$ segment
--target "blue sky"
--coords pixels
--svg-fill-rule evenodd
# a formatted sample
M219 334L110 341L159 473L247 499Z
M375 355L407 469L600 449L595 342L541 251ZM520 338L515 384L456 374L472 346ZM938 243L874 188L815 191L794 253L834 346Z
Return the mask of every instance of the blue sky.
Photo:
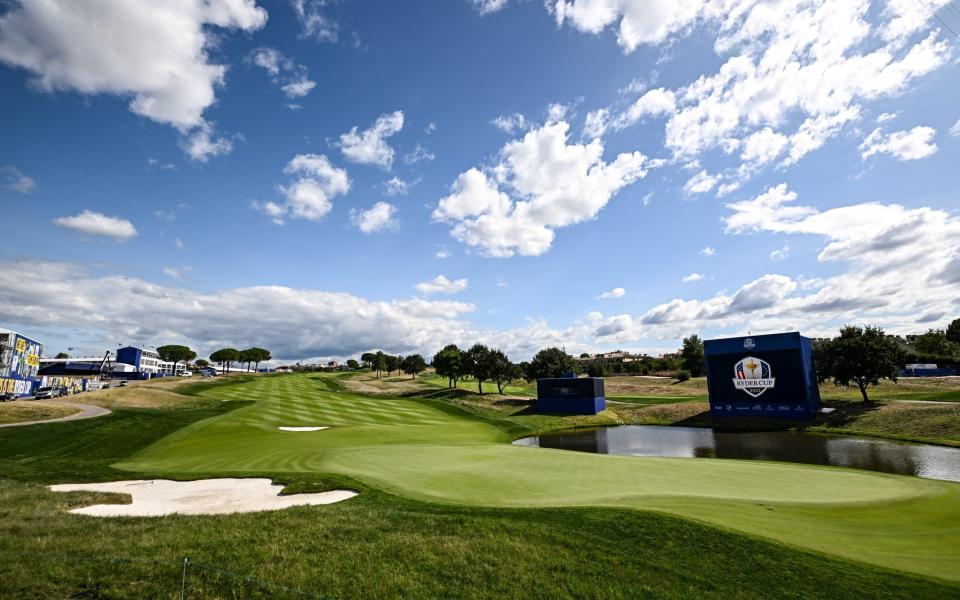
M446 343L490 343L523 360L539 347L557 344L577 352L619 348L655 352L676 348L680 338L798 329L810 335L826 335L843 323L878 323L901 333L942 326L960 312L960 229L955 174L960 145L956 3L903 1L701 2L457 0L407 2L184 0L159 5L108 0L47 4L24 0L0 7L0 211L5 244L0 251L0 324L44 340L52 352L68 347L93 353L120 343L187 343L204 352L223 345L268 347L284 360L341 357L372 349L432 353Z

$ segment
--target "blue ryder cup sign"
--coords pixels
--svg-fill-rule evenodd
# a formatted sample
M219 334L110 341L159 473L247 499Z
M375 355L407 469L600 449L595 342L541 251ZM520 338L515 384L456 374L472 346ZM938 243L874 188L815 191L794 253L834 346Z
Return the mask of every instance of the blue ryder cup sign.
M763 417L809 419L820 407L819 391L813 366L811 341L797 333L788 333L709 340L704 342L710 404L712 416Z

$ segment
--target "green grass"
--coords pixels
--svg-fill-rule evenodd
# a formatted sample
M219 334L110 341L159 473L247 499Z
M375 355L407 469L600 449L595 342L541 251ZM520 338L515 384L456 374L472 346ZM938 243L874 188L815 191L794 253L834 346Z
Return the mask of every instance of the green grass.
M0 559L0 597L28 595L66 597L81 590L106 596L170 596L181 557L281 583L343 597L825 597L956 597L960 592L960 485L849 470L762 462L616 457L510 446L507 441L525 432L564 427L577 420L417 399L372 398L344 392L337 376L293 375L230 380L189 388L198 404L177 410L122 410L97 419L0 432L0 556L20 552L146 558L162 562L111 563L41 558ZM360 496L341 504L252 515L98 520L62 512L97 495L49 493L37 483L123 479L159 475L181 479L214 476L269 476L291 485L287 491L314 491L346 486L362 491ZM197 597L251 597L253 589L198 573L190 582ZM280 425L329 425L332 429L311 433L279 432Z
M209 391L209 397L256 402L251 406L183 428L117 465L123 469L181 474L219 472L337 473L395 494L427 502L506 507L594 505L654 509L704 521L810 549L931 576L960 580L960 519L944 516L960 517L960 485L844 469L752 461L722 461L604 456L507 445L512 433L498 426L494 417L453 411L441 402L369 397L328 392L320 376L270 378ZM278 431L280 425L326 425L334 428L308 436ZM881 514L887 525L878 531L874 522L860 518L867 506Z
M293 492L349 487L361 490L359 498L326 507L297 508L271 513L205 517L174 516L157 519L97 519L66 514L65 510L104 498L100 493L53 494L37 482L110 479L147 475L117 472L112 463L181 428L250 414L252 405L218 402L172 411L119 411L104 418L43 426L0 434L0 473L9 478L0 481L0 597L178 597L183 556L198 563L333 597L399 597L756 598L785 597L822 598L952 598L960 587L812 553L664 515L612 508L489 508L422 502L386 493L359 481L309 473L272 474ZM187 597L286 597L280 592L190 566L187 576ZM459 413L447 407L430 405L412 411L413 421L446 420ZM217 384L213 396L247 394L247 385ZM403 427L396 418L375 415L382 427ZM299 408L301 418L313 417Z

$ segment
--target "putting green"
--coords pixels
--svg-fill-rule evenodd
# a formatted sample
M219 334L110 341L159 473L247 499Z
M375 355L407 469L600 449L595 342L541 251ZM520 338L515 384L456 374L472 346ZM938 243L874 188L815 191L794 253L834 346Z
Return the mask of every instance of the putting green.
M330 380L316 374L265 378L205 392L223 400L253 400L256 404L190 426L165 438L117 466L125 469L175 474L319 472L341 473L394 493L428 501L489 506L616 506L668 512L802 547L896 569L960 581L960 485L846 469L754 461L620 457L508 445L509 436L497 426L438 403L419 400L373 398L336 391ZM278 430L278 426L330 426L326 430L294 434Z

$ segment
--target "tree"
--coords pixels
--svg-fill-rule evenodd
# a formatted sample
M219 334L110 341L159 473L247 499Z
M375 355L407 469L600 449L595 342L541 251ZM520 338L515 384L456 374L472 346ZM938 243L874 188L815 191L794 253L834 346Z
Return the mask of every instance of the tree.
M376 358L376 354L371 352L366 352L361 355L361 362L364 368L373 369Z
M959 349L957 344L949 340L945 331L930 329L927 333L917 336L914 342L914 348L918 353L942 356L953 356L957 355Z
M590 377L607 377L610 375L610 371L606 365L596 363L588 366L587 372Z
M497 386L499 394L503 394L504 388L512 381L522 377L519 367L510 362L509 358L500 350L491 350L489 357L489 377Z
M560 377L568 373L576 373L577 366L573 358L561 349L553 347L541 350L536 354L525 370L525 376L528 381L544 378L553 378Z
M346 362L347 367L351 369L351 370L355 370L359 368L360 364L357 360L353 359L348 359Z
M204 368L208 367L210 363L207 360L203 359L197 359L194 364L199 368L203 369Z
M950 341L956 344L960 344L960 317L952 321L948 326L945 332L946 338Z
M386 355L382 351L378 351L374 354L373 361L373 367L377 372L377 377L380 378L381 376L381 371L386 368Z
M253 359L253 354L250 349L246 349L238 351L238 355L237 362L241 365L246 365L245 370L249 373L249 366Z
M233 348L223 348L212 353L209 358L214 362L218 363L224 366L224 372L229 373L230 364L239 359L239 352Z
M385 366L389 376L389 374L396 370L399 371L402 360L400 356L385 355Z
M476 344L466 352L466 367L465 371L476 378L478 385L478 390L481 395L483 394L482 385L483 381L491 378L492 372L492 354L490 350L487 346L480 344Z
M178 363L182 361L185 363L196 358L197 354L188 347L181 345L166 345L157 348L157 352L162 360L173 363L173 373L176 374L176 367Z
M65 352L60 352L53 358L58 359L68 359L71 357Z
M464 373L464 353L454 344L450 344L433 356L432 365L438 375L448 378L448 387L455 387L458 381Z
M405 357L401 362L400 367L404 373L412 375L412 379L416 379L416 375L426 370L427 364L424 358L419 354L415 354Z
M698 335L694 334L687 338L684 338L681 354L684 369L688 371L690 376L697 377L703 376L705 372L704 345Z
M248 350L253 354L253 361L255 364L255 368L256 372L259 372L259 364L262 362L272 360L272 356L270 351L262 348L255 347Z
M864 402L869 402L867 391L868 385L877 385L881 379L889 379L895 382L906 352L897 341L887 338L882 328L875 326L843 326L838 337L820 342L814 349L814 360L819 382L830 380L837 386L849 387L852 383L858 386Z

